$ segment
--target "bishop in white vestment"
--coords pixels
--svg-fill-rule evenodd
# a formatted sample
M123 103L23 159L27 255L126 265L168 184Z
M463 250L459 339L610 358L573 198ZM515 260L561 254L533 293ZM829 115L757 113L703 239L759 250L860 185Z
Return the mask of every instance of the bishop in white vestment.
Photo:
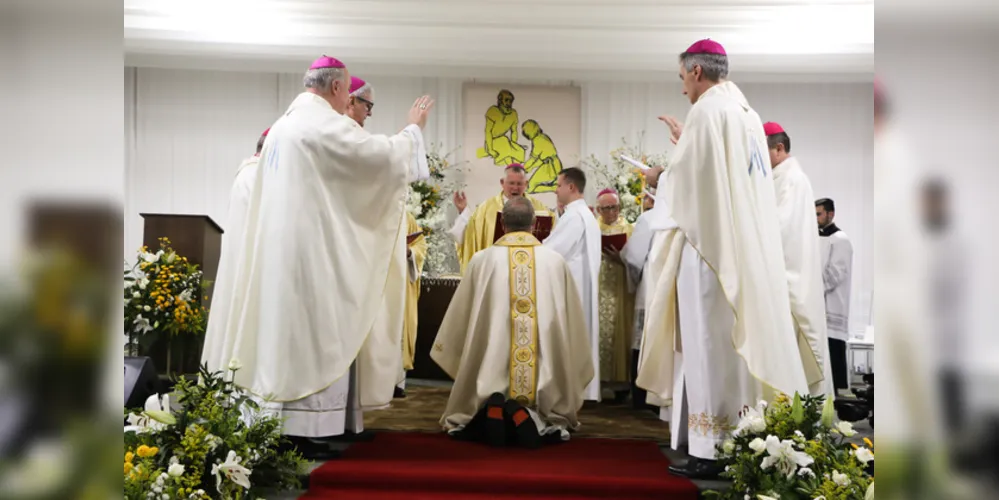
M223 357L225 353L219 344L226 337L218 332L226 331L232 292L231 286L234 282L234 272L242 251L243 233L248 213L250 198L256 180L260 153L270 129L266 129L261 135L257 143L256 153L242 162L237 170L231 190L227 217L224 223L226 229L222 237L219 264L215 282L203 349L202 363L212 372L220 371L225 373L230 360Z
M451 301L432 348L431 357L455 381L440 423L448 432L457 432L467 425L492 394L499 393L527 408L540 434L560 434L562 439L568 439L568 431L579 427L577 414L583 404L585 387L595 376L584 312L569 267L557 253L541 244L530 232L534 222L534 208L527 198L517 197L506 203L502 216L506 234L496 243L473 256Z
M674 449L686 438L692 459L682 466L670 466L672 473L706 479L721 473L714 461L717 446L730 436L744 406L754 404L765 395L764 386L789 394L808 392L792 324L774 193L762 122L735 84L727 81L728 63L724 49L716 42L702 39L680 56L680 75L692 106L684 129L672 119L666 119L678 143L670 157L667 183L657 190L672 219L677 227L657 233L649 259L649 274L658 274L654 287L651 283L637 384L673 407L672 423L685 423L673 437ZM683 354L683 368L678 378L674 370L677 350Z
M578 168L563 169L557 178L556 194L559 204L566 206L552 232L543 242L545 246L560 254L569 266L583 306L586 330L589 334L595 375L586 389L586 400L601 401L601 386L600 381L598 285L601 256L602 235L598 223L583 198L586 181L584 173Z
M421 129L433 103L428 97L419 98L409 113L409 126L393 137L371 135L345 114L348 100L349 75L341 62L325 56L314 63L304 77L306 92L301 93L272 127L261 153L258 176L252 190L240 257L232 277L228 321L221 340L206 342L219 352L206 352L206 359L238 359L244 368L235 373L235 383L267 402L266 407L282 414L285 434L307 438L332 436L343 432L348 397L364 408L383 407L391 401L401 361L400 332L374 327L385 295L404 294L404 290L391 290L389 276L397 256L405 256L404 218L406 186L411 180L429 178ZM349 388L350 370L356 371L358 384Z
M814 196L810 181L795 156L790 156L790 137L778 123L769 122L764 124L773 172L773 178L790 299L790 305L801 357L809 385L811 395L832 397L835 393L829 355L820 246L820 239L812 218L814 211Z

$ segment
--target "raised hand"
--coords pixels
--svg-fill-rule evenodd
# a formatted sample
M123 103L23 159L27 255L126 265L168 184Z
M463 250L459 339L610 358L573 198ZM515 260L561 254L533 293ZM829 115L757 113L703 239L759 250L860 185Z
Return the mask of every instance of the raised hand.
M683 127L683 123L679 122L675 117L664 115L657 118L664 122L669 127L671 135L671 142L676 145L682 133Z
M463 212L467 206L467 199L464 193L459 191L454 193L452 200L459 214Z
M408 123L416 125L421 128L425 128L428 116L435 102L435 101L428 96L422 96L415 101L409 112L408 119Z

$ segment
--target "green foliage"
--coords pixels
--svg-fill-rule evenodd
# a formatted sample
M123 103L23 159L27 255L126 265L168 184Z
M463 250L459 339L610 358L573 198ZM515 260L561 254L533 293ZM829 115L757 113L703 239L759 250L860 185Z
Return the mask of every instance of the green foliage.
M779 498L785 500L810 500L822 497L826 500L845 500L862 499L873 480L865 471L866 465L861 459L868 455L873 458L873 450L865 447L859 448L846 442L844 434L853 435L852 427L845 423L823 423L823 412L832 406L824 398L796 395L791 399L782 394L771 406L762 403L754 408L745 408L739 426L731 439L720 445L718 450L719 464L727 468L721 477L733 480L732 488L723 492L711 492L712 497L724 500L743 500L747 495L751 498Z
M221 371L212 373L202 366L197 382L181 378L176 380L175 391L180 409L172 414L175 423L166 425L151 421L143 428L125 433L124 445L126 454L125 476L126 498L145 498L173 461L184 467L184 475L177 477L167 474L159 488L173 487L170 498L179 498L177 488L182 488L186 498L256 498L262 489L292 489L300 487L299 475L306 462L296 451L280 451L285 441L281 434L281 421L263 412L247 393L237 389L231 381L232 369L228 380ZM250 470L249 478L252 485L248 490L226 479L219 467L232 462L233 457L240 466ZM134 462L143 448L146 455L151 447L159 451L150 457L144 457L130 468L127 464L130 453ZM215 488L217 477L222 477L221 493ZM140 416L125 411L135 422ZM135 491L137 496L130 496L130 491ZM144 412L141 416L149 416L150 412Z

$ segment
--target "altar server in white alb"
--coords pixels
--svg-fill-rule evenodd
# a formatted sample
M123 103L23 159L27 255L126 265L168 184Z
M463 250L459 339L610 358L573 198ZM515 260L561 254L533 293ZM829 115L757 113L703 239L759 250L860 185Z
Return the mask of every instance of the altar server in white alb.
M589 334L595 375L586 389L585 400L601 401L598 304L598 285L601 256L602 235L596 219L585 202L583 195L586 184L585 174L578 168L563 169L557 178L556 194L558 205L566 207L550 235L544 240L543 244L561 255L569 266L586 315L585 324Z
M814 196L811 184L796 157L790 155L791 147L790 137L778 123L768 122L763 125L767 139L773 177L792 315L803 365L809 385L811 396L834 395L827 335L820 239L812 219L814 208Z
M852 279L853 251L851 240L835 223L835 202L829 198L823 198L815 201L816 218L819 227L820 245L825 293L826 323L828 339L829 358L835 391L850 389L847 355L847 342L849 338L849 320Z
M764 395L764 385L789 394L808 391L792 323L771 170L761 119L735 84L726 80L729 60L721 44L702 39L680 55L679 71L685 93L693 105L684 125L664 116L677 143L669 161L668 180L657 191L660 199L655 208L666 205L677 228L658 232L649 261L650 275L659 267L659 276L654 286L650 283L646 325L637 384L673 407L673 421L688 423L672 440L674 449L686 438L692 458L685 464L670 467L671 472L695 478L713 477L721 472L715 460L717 446L730 436L744 406L756 404ZM683 352L681 377L674 377L674 350Z
M237 358L244 368L235 374L236 384L269 401L267 407L280 410L285 434L301 438L296 443L309 449L316 442L306 439L337 435L344 431L352 365L357 369L357 400L362 408L384 407L391 401L401 362L400 332L373 328L385 295L403 295L404 291L389 289L387 278L394 258L406 240L401 232L406 190L409 181L429 178L422 130L434 101L424 95L409 110L408 127L393 137L369 134L345 113L349 97L349 73L341 61L325 56L314 62L304 77L304 90L272 127L261 153L259 174L251 195L242 252L233 280L229 321L220 341L209 342L219 353L205 353L212 359Z
M230 360L218 343L223 341L225 335L218 333L226 331L232 292L231 286L234 282L234 273L243 248L243 232L247 217L251 194L256 180L260 153L270 129L266 129L257 140L256 153L244 160L237 169L230 194L227 218L224 222L225 231L222 237L220 258L216 281L214 287L209 318L206 330L202 361L211 371L225 371Z

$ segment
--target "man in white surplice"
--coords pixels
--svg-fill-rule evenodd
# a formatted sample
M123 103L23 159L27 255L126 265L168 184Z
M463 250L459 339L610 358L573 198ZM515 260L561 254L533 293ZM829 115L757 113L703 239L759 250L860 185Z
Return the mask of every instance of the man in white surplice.
M659 274L654 285L649 283L646 320L637 384L674 409L671 420L680 430L672 436L674 450L686 438L691 459L681 466L670 466L670 472L694 478L711 478L721 472L714 460L717 446L732 435L741 409L765 397L764 386L790 394L808 392L791 318L774 191L762 122L735 84L726 80L729 62L722 45L702 39L680 55L679 71L685 93L692 103L685 128L669 116L661 118L669 124L676 146L670 156L666 182L656 191L660 198L657 208L664 204L677 227L656 233L649 259L649 274ZM683 352L683 370L676 377L674 351Z
M229 318L219 338L206 341L205 359L238 359L244 368L236 372L235 383L268 402L265 406L285 418L283 433L294 437L301 450L322 454L317 442L309 439L343 434L349 398L364 408L385 407L391 400L399 371L401 343L399 332L374 327L384 296L405 293L391 289L388 275L397 256L404 256L405 238L403 220L407 185L411 180L429 178L421 129L434 102L427 97L419 98L409 112L408 127L393 137L371 135L345 114L349 95L349 75L343 63L326 55L314 62L304 77L305 90L271 128L260 157L258 177L254 185L237 267L232 277Z
M598 284L601 255L602 238L600 229L595 217L588 207L583 197L586 181L585 174L578 168L569 168L563 170L557 177L556 195L559 206L564 206L564 210L553 230L542 244L560 254L569 266L581 299L586 316L585 323L590 339L595 375L586 389L586 400L601 401L599 345L598 300Z
M832 397L835 393L831 371L827 335L820 239L812 219L814 208L814 196L811 184L796 157L790 155L791 145L789 136L781 126L774 122L768 122L763 125L767 139L770 159L773 171L773 178L790 299L790 305L803 365L809 385L811 395Z
M234 274L243 243L243 232L249 208L251 194L256 180L260 153L270 129L266 129L261 135L257 143L256 153L242 162L237 170L230 194L228 211L221 243L221 252L206 331L202 361L212 371L225 371L230 360L219 346L225 337L223 332L228 328L227 324L234 280Z
M594 376L589 337L584 320L584 308L579 299L569 267L557 253L541 244L530 232L534 224L534 206L526 197L513 197L503 206L502 219L506 234L493 245L476 253L471 260L450 304L434 342L430 357L455 380L440 424L451 433L465 430L463 437L476 440L488 437L479 434L501 434L487 438L498 446L508 442L504 425L490 426L487 419L499 421L502 415L483 412L483 405L488 399L493 406L504 405L502 418L515 427L518 439L530 439L536 444L540 434L568 440L568 431L578 427L577 413L584 402L584 389ZM532 418L518 421L515 415L523 405ZM521 431L531 431L526 437Z

